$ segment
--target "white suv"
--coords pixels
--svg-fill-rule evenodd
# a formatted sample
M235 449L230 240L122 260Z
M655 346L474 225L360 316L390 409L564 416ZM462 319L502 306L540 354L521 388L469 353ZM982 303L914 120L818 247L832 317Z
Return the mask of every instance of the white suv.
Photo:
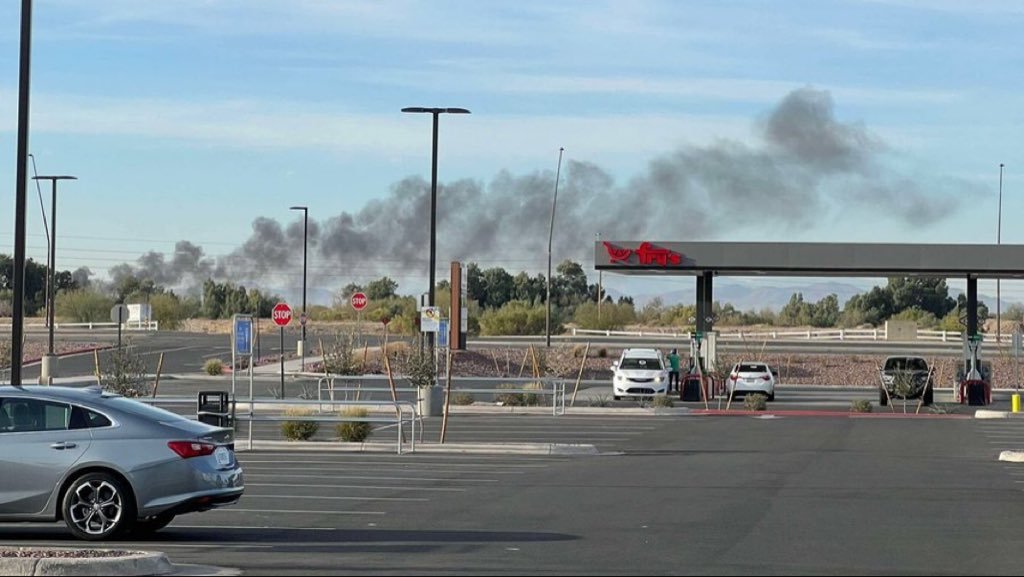
M640 397L666 394L668 385L668 372L662 356L658 350L651 348L632 348L624 350L619 360L612 365L613 377L613 396L616 401L626 396Z

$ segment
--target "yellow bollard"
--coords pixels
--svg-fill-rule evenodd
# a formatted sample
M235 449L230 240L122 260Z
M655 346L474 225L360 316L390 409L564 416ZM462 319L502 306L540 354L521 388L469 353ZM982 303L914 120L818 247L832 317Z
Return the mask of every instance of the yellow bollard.
M1018 393L1016 393L1011 396L1012 412L1015 413L1019 413L1021 404L1021 395Z

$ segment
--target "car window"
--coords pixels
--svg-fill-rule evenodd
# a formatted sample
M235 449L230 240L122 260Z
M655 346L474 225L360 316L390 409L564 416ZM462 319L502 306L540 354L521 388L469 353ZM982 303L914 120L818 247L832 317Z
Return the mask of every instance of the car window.
M70 406L62 403L22 398L7 398L0 401L0 432L22 432L66 430L69 426L71 413Z
M767 367L762 364L740 364L738 372L742 372L746 373L751 372L767 372Z
M622 359L619 368L622 369L645 370L660 370L662 367L660 359L654 358L633 357Z
M75 406L72 410L69 427L71 429L81 429L107 427L112 425L111 421L105 416L92 410L81 407Z

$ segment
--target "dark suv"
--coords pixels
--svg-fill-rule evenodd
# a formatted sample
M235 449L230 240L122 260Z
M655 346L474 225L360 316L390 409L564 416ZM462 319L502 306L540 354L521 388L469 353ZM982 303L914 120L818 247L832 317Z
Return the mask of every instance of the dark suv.
M883 406L887 405L890 398L914 399L923 397L923 405L929 405L933 404L934 388L934 383L931 372L925 359L921 357L909 356L891 356L886 359L884 364L880 371L879 403ZM907 381L909 392L905 391L901 395L898 386L903 378Z

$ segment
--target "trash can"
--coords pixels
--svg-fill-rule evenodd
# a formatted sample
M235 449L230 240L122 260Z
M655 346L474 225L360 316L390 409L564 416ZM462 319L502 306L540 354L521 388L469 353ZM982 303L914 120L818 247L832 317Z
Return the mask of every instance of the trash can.
M698 402L702 400L701 391L701 381L699 375L687 375L684 379L680 391L680 400L688 402Z
M198 393L197 406L197 420L201 422L215 426L231 428L234 422L232 406L229 400L229 393L220 391L202 391Z

